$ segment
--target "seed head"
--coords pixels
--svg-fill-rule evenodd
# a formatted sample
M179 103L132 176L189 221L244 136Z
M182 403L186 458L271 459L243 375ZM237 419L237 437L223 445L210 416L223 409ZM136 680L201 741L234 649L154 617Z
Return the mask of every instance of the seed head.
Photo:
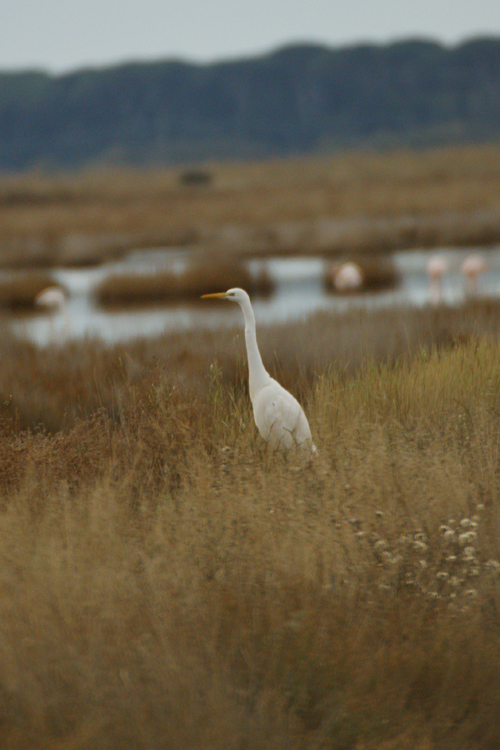
M424 544L427 540L427 539L426 535L421 532L418 532L414 534L414 540L418 542L424 542Z
M491 559L485 563L485 567L490 568L498 572L500 569L500 564L497 560Z

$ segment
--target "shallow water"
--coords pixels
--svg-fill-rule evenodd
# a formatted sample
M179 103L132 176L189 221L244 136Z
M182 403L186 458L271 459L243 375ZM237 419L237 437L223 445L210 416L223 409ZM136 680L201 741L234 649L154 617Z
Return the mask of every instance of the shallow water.
M61 314L38 314L12 320L12 327L17 335L25 337L41 345L67 338L97 337L111 343L138 337L146 337L173 331L239 325L242 320L239 308L221 301L220 306L203 302L129 308L118 311L105 310L95 305L93 295L96 285L108 275L129 272L140 274L164 270L182 271L188 259L188 252L174 249L158 250L136 250L124 259L93 268L77 269L57 269L53 271L54 280L66 287L70 295L66 318ZM256 274L265 269L276 284L275 292L268 299L256 298L253 302L257 322L262 324L298 320L320 310L342 311L354 307L389 307L400 303L422 306L430 303L430 292L426 269L427 259L436 254L446 257L450 271L443 280L443 303L460 304L465 298L464 280L460 272L460 262L473 251L469 247L437 250L415 250L393 254L393 260L402 280L395 290L346 296L325 294L322 281L325 263L322 258L274 258L249 261L250 271ZM488 265L488 270L478 283L481 295L496 297L500 296L500 246L480 251Z

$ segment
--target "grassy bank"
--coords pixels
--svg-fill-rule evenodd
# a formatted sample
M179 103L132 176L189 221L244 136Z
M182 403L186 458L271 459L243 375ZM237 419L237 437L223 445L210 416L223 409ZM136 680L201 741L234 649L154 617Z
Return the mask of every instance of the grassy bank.
M259 331L265 362L303 401L319 451L318 459L305 467L295 456L286 460L268 455L254 427L246 391L244 355L239 331L170 337L108 349L91 342L44 350L1 338L0 495L1 604L0 741L3 748L232 748L494 750L499 746L500 644L499 632L500 568L498 491L500 387L500 353L496 341L500 312L497 305L475 303L465 309L356 313L336 317L318 316L303 324Z
M185 185L178 170L127 171L94 169L83 173L54 176L39 174L0 177L0 265L19 267L92 264L114 257L131 248L184 245L200 247L209 255L214 250L232 255L320 252L329 255L350 252L375 252L422 246L489 244L500 242L500 148L499 144L410 151L360 152L259 163L215 163L204 167L211 178L209 185Z

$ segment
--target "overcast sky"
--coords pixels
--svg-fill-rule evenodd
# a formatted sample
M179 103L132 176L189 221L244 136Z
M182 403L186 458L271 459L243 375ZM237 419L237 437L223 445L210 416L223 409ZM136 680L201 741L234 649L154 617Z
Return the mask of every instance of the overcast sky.
M343 46L361 41L385 42L412 37L425 37L452 44L480 35L500 36L500 0L207 0L54 0L0 0L2 22L0 26L0 71L36 68L58 73L89 66L110 65L132 60L155 60L176 57L195 62L209 62L264 53L284 44L300 41L325 43L331 46Z

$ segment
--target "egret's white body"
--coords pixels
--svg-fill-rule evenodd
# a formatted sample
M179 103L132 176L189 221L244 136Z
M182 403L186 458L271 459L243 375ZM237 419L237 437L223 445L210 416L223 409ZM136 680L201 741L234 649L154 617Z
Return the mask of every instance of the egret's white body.
M448 261L442 255L434 255L428 260L427 267L427 273L430 284L430 293L431 303L435 305L442 303L443 295L442 280L444 275L448 273L449 268Z
M363 272L360 266L353 262L346 262L334 268L333 273L333 284L335 289L340 292L351 292L358 291L363 286L364 280Z
M479 254L473 254L466 257L462 263L461 270L466 280L468 292L474 294L478 292L478 279L487 269L486 263L483 257Z
M315 454L317 450L313 442L308 422L303 410L297 400L274 379L269 375L263 364L257 342L255 317L249 296L243 289L234 288L222 293L203 295L203 298L224 298L239 304L243 312L245 323L245 338L247 353L249 376L249 390L252 403L255 422L260 434L273 450L279 449L288 450L295 446Z

